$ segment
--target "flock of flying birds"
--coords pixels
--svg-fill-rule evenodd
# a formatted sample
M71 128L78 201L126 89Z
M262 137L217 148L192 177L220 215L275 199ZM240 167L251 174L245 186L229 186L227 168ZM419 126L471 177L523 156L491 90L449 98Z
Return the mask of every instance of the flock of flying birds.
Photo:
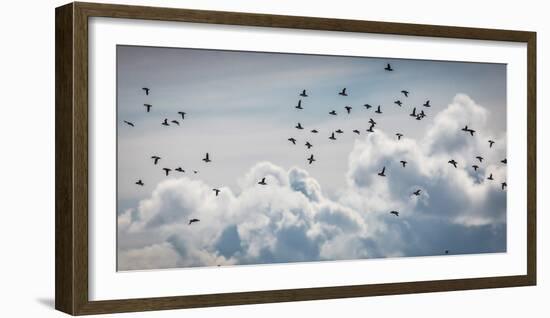
M422 108L419 112L415 106L409 115L416 120L421 120L428 116ZM180 126L180 120L164 118L160 125L165 126L175 125ZM371 117L368 122L369 126L365 131L369 133L375 133L374 129L377 124ZM340 129L332 131L328 139L332 141L337 140L336 135L345 133ZM476 131L466 126L460 130L473 137ZM387 170L385 166L383 166L377 176L386 177ZM156 166L162 158L157 155L150 156ZM343 88L337 95L344 97L348 96L347 88ZM304 109L302 105L302 99L299 99L295 107L298 111ZM316 160L313 154L310 155L306 160L312 165ZM210 163L212 161L208 152L202 160L206 163ZM348 105L344 107L346 113L350 116L353 107ZM452 159L447 162L455 168L458 168L458 162ZM257 182L262 186L267 186L266 176ZM388 63L384 69L386 72L394 72L392 66ZM303 89L299 96L302 98L308 98L307 90ZM165 167L162 169L167 177L173 169ZM185 118L186 112L180 111L176 113L181 117L182 123ZM401 94L407 99L410 93L408 90L401 90ZM427 109L431 107L430 100L428 100L421 106ZM143 104L148 114L151 110L152 104ZM422 191L421 189L417 189L410 195L420 196ZM399 107L403 107L403 102L396 99L393 103ZM190 225L200 221L198 218L191 218L188 223ZM373 113L378 114L383 114L380 104ZM405 135L397 131L395 135L398 141ZM299 121L294 128L301 130L305 129ZM287 140L296 146L297 140L293 137L291 137ZM328 114L332 116L338 116L337 110L331 110ZM470 167L476 172L480 168L478 164L474 164ZM184 168L178 167L173 170L185 174ZM474 158L481 164L484 159L481 155ZM217 188L211 189L217 197L221 191ZM307 140L304 145L309 149L314 146ZM405 169L408 162L404 160L399 160L400 163ZM150 88L144 87L142 89L147 96L150 92ZM369 104L364 104L363 107L367 110L375 107ZM502 191L508 186L505 181L500 184ZM388 212L393 215L399 216L400 212L395 210ZM354 129L352 132L358 135L362 134L360 129ZM141 179L134 183L140 186L145 186ZM135 127L134 123L124 120L127 125L131 127ZM489 149L496 142L488 139ZM486 179L490 181L494 180L492 172ZM309 131L313 134L320 133L316 128ZM503 164L507 164L507 158L500 161ZM198 170L193 170L194 175L198 173ZM446 255L449 252L445 251Z

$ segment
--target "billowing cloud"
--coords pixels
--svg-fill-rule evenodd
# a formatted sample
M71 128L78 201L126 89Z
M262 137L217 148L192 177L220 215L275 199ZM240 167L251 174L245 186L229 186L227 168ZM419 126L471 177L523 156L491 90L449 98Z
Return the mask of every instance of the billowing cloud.
M483 130L490 116L489 112L465 95L457 95L449 106L437 114L424 137L418 141L405 137L399 140L391 133L380 130L356 140L348 159L347 187L329 198L324 194L320 184L305 170L295 167L288 169L266 162L257 163L238 181L239 189L222 188L218 197L214 195L211 186L202 181L187 178L169 179L159 183L148 199L142 200L136 208L127 210L119 216L119 251L118 262L120 270L216 265L273 263L442 254L445 250L460 253L502 252L506 246L506 192L499 187L506 178L505 165L498 163L505 155L505 136L487 136ZM474 137L459 130L466 125L477 131ZM452 159L458 162L456 170L447 162ZM268 186L259 185L258 181L265 176ZM188 225L190 218L200 218L200 222ZM385 166L386 178L376 175ZM489 149L488 139L496 140L495 146ZM399 218L388 213L392 210L400 211ZM479 154L486 159L481 163L475 158ZM473 171L472 164L480 165L479 171ZM417 189L421 190L421 196L411 195ZM407 167L402 167L400 160L408 161ZM492 173L494 181L485 180Z

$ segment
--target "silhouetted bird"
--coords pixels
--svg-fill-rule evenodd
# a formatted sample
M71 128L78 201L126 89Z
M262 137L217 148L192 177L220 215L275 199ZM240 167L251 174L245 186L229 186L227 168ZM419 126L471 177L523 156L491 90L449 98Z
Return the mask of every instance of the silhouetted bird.
M467 125L465 127L461 129L462 131L469 132L471 135L472 137L474 134L475 130L469 129Z
M421 189L418 189L412 193L413 195L418 196L420 195L421 191Z
M491 180L495 180L493 178L493 174L489 174L491 175L486 179Z
M297 123L297 126L296 124L295 128L300 129L304 129L301 125L301 123Z
M162 157L156 156L151 156L151 159L155 160L154 161L155 166L161 158Z
M143 104L145 108L146 106L146 111L149 112L150 112L150 110L152 106L151 104L144 104Z
M307 93L306 95L306 90L304 89L300 95L300 96L304 97L308 97Z
M479 167L480 166L474 165L472 165L472 169L473 167L475 171L477 171Z
M334 110L333 110L328 113L331 115L337 115L336 111Z
M173 169L167 168L162 168L165 172L166 176L168 176L170 171Z
M214 188L215 189L211 189L215 192L215 194L217 197L218 195L220 191L221 190Z
M184 119L186 112L180 111L177 113L181 115L183 121L185 118Z
M358 130L353 130L353 132L359 135L360 133L360 131Z
M428 100L422 105L425 107L431 107L430 102L430 100Z
M305 146L309 149L312 147L314 146L310 143L309 142L308 140L305 144Z
M371 123L370 127L365 131L370 132L374 132L373 127L374 129L374 126L376 125Z
M144 90L146 94L146 95L150 95L149 94L150 89L146 87L143 87L142 90Z
M426 115L422 109L419 115L419 116L423 118L427 116Z
M403 135L404 134L398 133L395 134L397 137L399 141Z
M385 66L384 70L389 71L393 71L393 70L390 64L388 63L386 67Z
M373 107L369 104L364 104L364 107L367 109L369 109Z
M196 174L199 172L195 170L194 171L193 169L193 173Z
M390 214L392 214L398 217L399 216L399 212L397 211L391 211Z
M449 250L445 250L444 252L445 254L449 254Z
M507 164L507 159L506 158L500 161L502 162L500 163Z
M168 120L169 119L165 118L162 124L162 125L167 126L169 126Z
M477 159L481 162L482 162L484 158L480 156L476 156L476 160Z
M492 140L488 140L490 147L491 149L492 147L495 142Z
M418 114L415 119L417 120L421 120L423 117L419 114Z
M412 113L411 112L410 116L415 117L417 116L416 111L416 107L414 107Z
M331 137L330 135L329 139L333 140L337 140L336 139L334 132L332 132Z
M314 155L312 153L308 159L306 159L310 162L308 163L311 164L315 161L317 160L314 159Z
M344 132L340 129L336 130L335 132L340 134Z
M263 185L267 185L266 181L264 180L267 178L264 178L266 177L262 178L262 180L258 182L258 184Z
M378 173L379 176L385 177L386 176L385 173L385 166L384 166L381 172Z
M200 222L200 220L195 218L191 219L190 219L188 223L188 225L191 225L193 223Z
M377 123L371 118L370 117L368 122L372 125L376 125Z
M130 126L133 127L134 127L134 124L131 122L124 120L124 124L125 123Z
M375 113L382 114L381 108L380 105L378 105L377 110L376 109Z
M144 186L144 184L141 179L139 180L134 184L141 186Z
M183 168L179 167L178 167L174 170L182 173L186 172L185 171Z
M457 162L453 159L447 162L451 164L456 168L457 168Z
M346 92L346 88L343 88L341 92L338 93L339 95L344 96L348 96Z
M402 107L402 102L400 100L397 100L393 102L400 107Z
M296 139L294 138L289 138L287 139L295 145L296 143Z
M209 153L206 153L205 158L204 158L201 160L207 163L212 161L210 159L209 157Z
M301 105L301 100L299 100L298 104L294 107L298 109L303 109Z
M404 90L403 90L400 92L406 96L404 97L408 97L409 93L408 91Z
M343 108L345 108L348 114L350 114L352 107L350 106L346 106Z
M406 167L407 161L401 160L400 162L402 165L404 169Z
M179 127L180 123L176 120L172 120L171 122L178 125Z
M501 183L501 187L503 191L505 188L506 186L507 188L507 184L508 183L505 182Z
M319 132L315 129L311 130L312 133L317 133Z

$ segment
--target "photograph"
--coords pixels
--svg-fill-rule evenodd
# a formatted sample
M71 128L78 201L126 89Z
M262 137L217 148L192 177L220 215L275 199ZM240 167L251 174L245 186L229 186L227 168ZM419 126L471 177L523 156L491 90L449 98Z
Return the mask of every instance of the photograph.
M350 56L219 50L213 49L116 45L116 173L117 271L148 270L175 268L240 266L306 262L349 261L407 257L455 257L460 254L507 253L507 64L437 60L399 59L380 56Z

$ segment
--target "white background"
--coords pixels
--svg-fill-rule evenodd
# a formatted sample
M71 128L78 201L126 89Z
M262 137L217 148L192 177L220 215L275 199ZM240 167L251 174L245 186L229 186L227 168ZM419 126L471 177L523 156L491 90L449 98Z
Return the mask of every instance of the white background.
M1 34L3 39L0 62L1 113L0 118L1 145L0 168L1 205L0 236L2 250L0 266L0 316L56 317L63 315L53 310L54 278L54 8L63 1L13 1L3 7ZM534 287L378 297L280 304L258 305L133 314L139 317L175 317L184 314L188 317L214 317L223 316L254 317L261 316L268 317L308 315L331 317L343 313L351 317L363 317L367 315L384 316L462 317L467 316L515 317L520 316L547 317L550 311L547 301L550 290L550 277L545 270L548 266L548 249L541 248L549 243L550 237L544 230L549 202L543 191L548 186L542 177L547 172L543 163L548 161L549 150L544 147L542 137L550 132L545 122L550 115L542 106L546 102L545 81L549 74L545 56L550 56L547 41L550 31L542 1L517 1L509 5L503 2L485 3L470 1L448 3L433 1L386 1L367 4L361 1L316 2L298 1L241 1L221 2L203 0L199 1L134 1L130 3L163 6L346 18L372 20L531 30L538 31L538 79L539 195L538 205L539 241L539 285Z

